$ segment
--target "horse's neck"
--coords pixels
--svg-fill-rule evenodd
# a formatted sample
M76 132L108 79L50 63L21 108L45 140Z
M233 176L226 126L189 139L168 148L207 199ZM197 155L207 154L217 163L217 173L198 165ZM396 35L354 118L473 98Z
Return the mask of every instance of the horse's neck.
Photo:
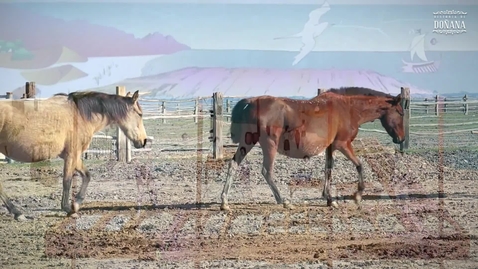
M88 121L89 128L88 128L93 134L98 132L104 129L108 126L112 124L112 121L111 121L105 117L101 117L101 116L96 115L91 119L93 120Z
M361 125L367 122L370 122L377 119L381 117L381 109L380 109L382 105L380 100L376 97L362 97L357 99L353 98L349 98L349 103L355 110L353 114L357 119L358 124Z

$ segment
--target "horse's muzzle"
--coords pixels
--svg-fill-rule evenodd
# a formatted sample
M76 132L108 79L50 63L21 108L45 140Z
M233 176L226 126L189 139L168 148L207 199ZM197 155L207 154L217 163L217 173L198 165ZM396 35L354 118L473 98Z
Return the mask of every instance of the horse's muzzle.
M134 141L133 143L135 148L144 148L146 146L147 140L147 139L142 140L144 141L138 140Z

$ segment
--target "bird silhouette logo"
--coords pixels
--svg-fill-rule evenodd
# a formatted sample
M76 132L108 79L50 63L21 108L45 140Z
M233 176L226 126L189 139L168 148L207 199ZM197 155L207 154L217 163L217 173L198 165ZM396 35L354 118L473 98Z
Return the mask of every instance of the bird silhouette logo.
M309 19L304 25L302 31L293 35L281 37L274 38L275 40L280 39L297 38L301 38L302 46L299 53L295 57L292 65L296 65L298 63L313 50L316 44L316 38L329 26L329 22L319 22L321 17L330 10L329 2L325 1L324 2L321 7L314 10L309 13Z

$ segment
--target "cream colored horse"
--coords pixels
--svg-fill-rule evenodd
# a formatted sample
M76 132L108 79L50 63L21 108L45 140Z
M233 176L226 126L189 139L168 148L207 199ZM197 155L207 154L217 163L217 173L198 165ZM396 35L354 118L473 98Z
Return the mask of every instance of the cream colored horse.
M145 146L147 137L142 118L142 110L138 102L139 94L137 90L133 95L121 96L95 92L75 92L68 94L58 94L45 100L24 100L0 101L0 152L6 156L16 161L29 163L43 161L59 157L64 160L63 181L63 190L61 208L70 216L76 218L80 205L85 198L86 190L91 177L81 158L83 152L87 150L94 134L112 124L117 125L133 143L134 147L140 148ZM22 214L11 202L0 185L0 198L4 203L10 213L14 214L16 220L24 220L25 218ZM82 183L79 191L70 205L69 195L73 175L75 171L81 175Z

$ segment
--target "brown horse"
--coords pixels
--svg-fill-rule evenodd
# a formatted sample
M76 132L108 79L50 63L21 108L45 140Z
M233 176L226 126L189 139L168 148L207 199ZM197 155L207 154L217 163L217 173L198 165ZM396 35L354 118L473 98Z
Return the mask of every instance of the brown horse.
M350 88L331 89L309 100L298 100L268 96L261 96L242 99L234 107L232 111L230 132L233 143L239 143L236 153L230 162L223 191L221 197L222 201L221 210L229 210L227 195L233 182L233 175L245 157L257 142L261 145L263 156L263 164L262 173L272 191L277 203L282 203L287 208L293 208L289 201L282 199L278 189L273 181L273 171L275 158L277 153L293 158L302 158L307 159L326 151L325 181L323 195L327 201L327 205L337 207L337 203L333 201L330 192L331 171L333 167L333 151L338 150L346 156L356 167L359 176L358 190L355 194L355 200L359 205L364 187L361 161L355 156L352 146L352 142L355 138L362 124L379 119L387 132L393 139L394 143L398 144L404 142L403 113L400 94L396 97L366 88Z
M43 161L59 157L64 160L63 181L63 190L61 207L70 217L78 217L77 213L81 204L85 198L87 186L91 178L90 173L83 164L81 157L83 152L87 150L94 134L112 124L117 125L133 143L134 147L140 148L145 146L147 137L142 118L142 110L138 102L139 94L137 90L133 95L121 96L95 92L75 92L68 94L58 94L45 100L26 100L0 101L0 152L13 160L28 163ZM21 212L12 204L0 185L0 197L10 213L14 214L16 220L21 220L25 219ZM71 205L69 203L72 178L75 171L81 175L82 181L80 189Z

